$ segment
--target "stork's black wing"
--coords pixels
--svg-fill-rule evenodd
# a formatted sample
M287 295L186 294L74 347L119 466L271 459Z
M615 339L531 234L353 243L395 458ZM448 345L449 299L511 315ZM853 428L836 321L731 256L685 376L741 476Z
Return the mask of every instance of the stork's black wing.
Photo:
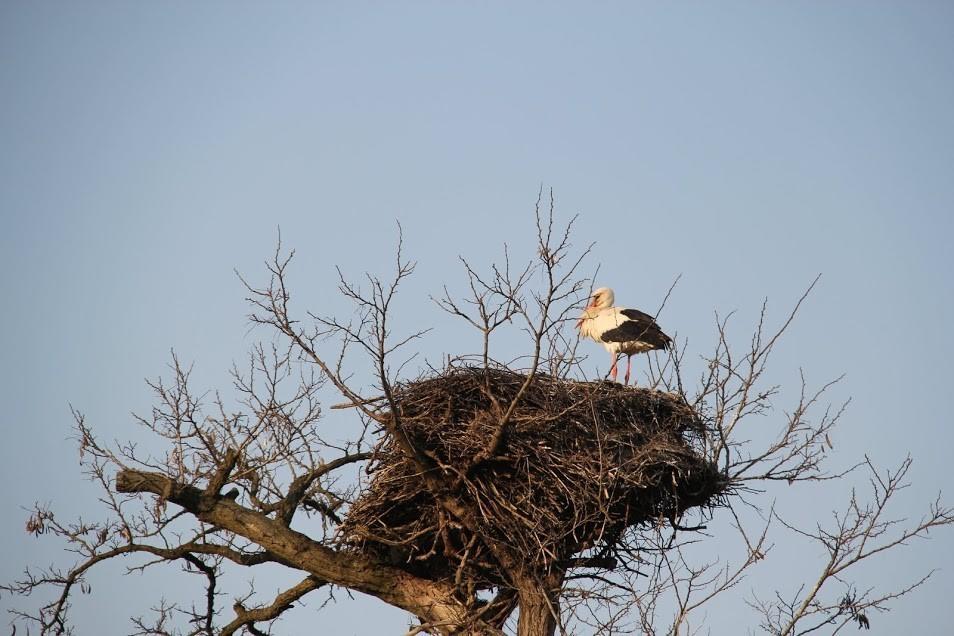
M651 345L655 348L667 349L672 339L659 328L652 316L634 309L624 309L619 312L627 319L618 326L603 333L601 339L605 342L641 342Z

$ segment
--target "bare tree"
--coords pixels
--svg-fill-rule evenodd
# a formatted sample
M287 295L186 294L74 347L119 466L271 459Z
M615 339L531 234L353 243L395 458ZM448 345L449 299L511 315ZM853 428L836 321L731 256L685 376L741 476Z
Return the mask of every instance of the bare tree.
M556 224L551 196L548 209L537 200L537 255L516 267L509 252L485 273L463 259L468 294L459 299L446 286L435 304L478 330L481 346L475 357L460 356L418 377L405 377L413 346L426 331L395 334L392 319L395 294L414 269L399 241L390 278L367 275L359 285L339 272L339 291L356 306L353 320L293 312L287 280L294 253L278 248L267 264L267 284L245 282L254 322L275 334L270 344L255 346L245 367L230 370L238 404L193 389L188 368L173 355L170 379L150 383L156 406L136 421L162 442L162 453L147 454L134 444L103 445L80 412L74 412L83 469L98 484L110 516L104 523L63 523L45 506L36 506L26 526L30 533L56 536L77 559L64 569L32 570L2 590L24 595L49 587L57 592L36 611L15 611L14 621L38 625L42 633L70 633L69 607L91 568L119 556L140 555L131 572L173 563L204 581L205 594L188 607L160 602L151 618L133 618L139 634L263 634L308 595L337 588L363 592L408 612L417 621L408 633L442 634L693 633L699 608L736 589L745 576L771 556L771 533L781 527L822 545L830 554L815 580L765 598L749 598L760 628L771 634L835 633L850 624L868 627L873 613L918 587L930 576L882 591L851 583L852 567L954 522L953 511L935 500L920 520L895 519L889 512L912 464L908 458L894 471L880 471L869 460L833 473L824 469L830 434L845 410L823 403L832 382L811 390L803 378L797 403L769 439L755 439L747 426L758 415L778 416L770 402L780 391L763 379L772 352L815 282L776 329L769 329L766 304L750 341L740 351L729 342L726 318L716 316L716 344L694 383L684 378L685 345L652 359L650 387L634 389L587 379L572 323L591 285L580 270L589 249L573 250L572 223ZM766 483L811 484L842 479L857 469L870 472L871 499L854 492L830 524L800 529L758 498ZM222 592L227 565L252 571L267 564L299 573L300 581L267 600L252 591L228 602ZM743 555L736 561L699 558L694 546L707 540L706 523L714 514L730 518ZM331 390L342 400L330 407L354 414L354 434L344 442L322 433L319 394ZM521 329L530 345L524 357L501 361L494 357L493 339L502 329ZM364 386L351 379L356 360L374 373Z

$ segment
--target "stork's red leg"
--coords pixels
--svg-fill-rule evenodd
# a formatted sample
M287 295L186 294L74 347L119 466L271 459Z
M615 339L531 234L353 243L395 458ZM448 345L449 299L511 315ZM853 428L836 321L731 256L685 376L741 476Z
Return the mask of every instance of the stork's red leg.
M627 366L624 378L624 384L627 386L630 378L631 366L631 362L632 356L628 354L627 359Z
M614 383L617 379L618 370L617 369L617 363L618 359L615 354L613 357L613 362L610 371L610 375Z

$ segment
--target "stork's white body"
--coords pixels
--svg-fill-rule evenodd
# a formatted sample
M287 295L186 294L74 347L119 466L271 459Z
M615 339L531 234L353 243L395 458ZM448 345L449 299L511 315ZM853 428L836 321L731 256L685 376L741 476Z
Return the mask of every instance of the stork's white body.
M649 343L639 340L617 341L603 341L602 335L619 327L631 320L623 312L623 308L615 307L608 307L601 309L587 309L580 325L580 332L583 337L587 337L603 345L607 351L616 356L621 354L632 355L649 351L658 348Z

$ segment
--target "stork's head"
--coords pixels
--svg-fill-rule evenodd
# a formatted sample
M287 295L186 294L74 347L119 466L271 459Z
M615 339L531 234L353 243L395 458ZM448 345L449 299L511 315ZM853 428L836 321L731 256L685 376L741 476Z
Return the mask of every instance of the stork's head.
M613 291L609 288L604 287L596 290L592 293L588 304L584 313L577 322L577 329L581 328L586 319L593 318L600 309L611 307L615 300Z
M611 307L615 300L614 293L612 289L605 287L597 289L592 293L587 309L593 308L600 309Z

